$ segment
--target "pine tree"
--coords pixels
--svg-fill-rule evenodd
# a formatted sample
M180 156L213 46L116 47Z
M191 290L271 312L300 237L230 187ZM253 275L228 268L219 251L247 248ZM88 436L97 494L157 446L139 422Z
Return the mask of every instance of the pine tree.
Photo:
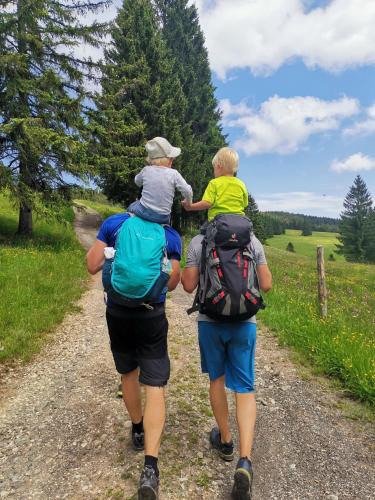
M163 31L163 36L173 57L175 73L181 82L183 91L187 101L187 105L183 119L184 129L183 153L181 160L181 171L193 187L195 199L200 199L208 182L213 177L212 159L218 149L225 145L225 141L220 124L221 117L215 95L203 32L200 27L197 10L194 5L188 5L188 0L154 0L159 16ZM188 215L198 220L203 216L202 212ZM186 221L186 214L182 212L182 218Z
M111 157L111 140L121 149L122 162L112 159L113 168L101 170L102 182L105 191L111 199L128 203L130 194L135 192L133 177L143 164L141 157L145 157L144 145L146 140L158 136L164 136L175 146L183 146L184 131L182 118L185 114L186 102L178 77L174 76L170 54L162 38L153 6L149 0L125 0L111 29L112 44L106 52L103 70L103 87L102 96L97 96L97 108L109 116L117 110L116 118L112 125L112 139L107 136L108 143L102 152L106 158ZM124 144L121 148L121 135L125 129Z
M338 238L340 242L337 252L344 255L348 261L364 262L366 259L366 248L369 243L369 235L367 227L369 217L371 213L372 203L371 196L363 179L358 175L355 179L354 183L351 187L344 201L344 210L341 215L341 219L339 225L339 231L340 235Z
M259 211L258 206L255 200L251 194L249 194L248 199L249 201L248 206L245 211L245 215L252 221L253 225L253 229L256 237L263 243L265 242L266 238L266 234L263 221L262 215Z
M20 208L18 233L28 235L32 233L32 209L42 202L59 199L58 193L66 187L64 172L80 178L88 171L85 159L85 146L81 132L84 128L84 119L82 115L83 101L85 96L84 79L89 76L94 65L90 60L77 58L73 52L74 47L82 43L98 46L105 27L96 21L87 27L76 16L102 9L109 3L105 0L73 0L69 2L61 0L3 0L1 4L0 23L0 187L7 187L18 201Z

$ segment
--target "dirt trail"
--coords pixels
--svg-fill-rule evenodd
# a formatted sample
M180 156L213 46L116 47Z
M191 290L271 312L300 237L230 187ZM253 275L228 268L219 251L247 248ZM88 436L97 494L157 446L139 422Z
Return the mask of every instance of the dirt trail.
M132 451L129 445L130 424L121 401L113 397L118 383L108 345L100 280L96 279L79 303L82 312L67 317L57 329L54 339L33 362L8 375L0 408L0 498L29 499L133 499L142 463L142 455ZM316 382L301 379L286 350L280 348L272 335L263 332L259 337L257 353L258 414L254 461L255 471L254 500L283 499L374 499L375 486L374 465L374 438L368 426L347 420L336 407L339 397ZM192 299L179 289L173 293L168 305L172 375L168 390L168 418L160 456L161 478L161 499L228 499L234 464L222 463L208 447L207 434L213 422L207 397L207 379L200 374L195 321L186 315L185 309ZM97 215L78 212L76 226L81 242L87 247L96 236Z

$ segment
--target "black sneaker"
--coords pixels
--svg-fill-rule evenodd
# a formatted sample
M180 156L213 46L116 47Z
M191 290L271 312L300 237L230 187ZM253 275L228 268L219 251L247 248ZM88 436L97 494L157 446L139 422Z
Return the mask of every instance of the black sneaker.
M138 451L142 451L144 448L144 432L139 433L135 432L132 431L131 438L132 436L132 442L134 450Z
M235 500L251 500L251 491L252 487L253 475L252 465L250 460L246 458L242 458L238 461L234 477L234 482L232 492L232 498Z
M159 479L158 478L153 467L145 466L142 472L140 479L138 493L138 500L157 500L158 498Z
M215 426L210 433L210 442L213 448L218 450L219 455L223 460L228 461L232 461L234 457L233 449L234 449L232 440L230 443L221 443L221 435L219 429Z

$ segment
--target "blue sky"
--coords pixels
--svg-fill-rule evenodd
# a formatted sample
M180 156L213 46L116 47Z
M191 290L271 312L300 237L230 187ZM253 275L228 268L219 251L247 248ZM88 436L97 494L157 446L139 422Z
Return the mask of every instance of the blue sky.
M240 152L240 176L245 182L262 210L285 210L302 213L338 217L344 198L357 173L363 177L375 198L375 0L190 0L197 6L208 52L219 105L223 112L223 125L229 144ZM113 19L122 0L116 0L102 18Z
M318 215L337 216L341 208L343 198L358 172L364 179L375 197L375 164L373 170L344 171L338 172L330 169L334 160L344 160L360 152L365 155L375 159L375 131L371 134L344 135L343 131L360 120L366 111L375 101L375 67L368 66L361 68L349 69L338 74L333 74L318 68L309 69L299 61L285 65L270 76L254 76L249 70L233 70L227 80L223 80L214 75L213 81L217 88L216 95L220 101L228 99L233 103L244 102L256 113L267 100L276 95L282 98L304 97L312 96L324 101L340 100L344 96L355 99L362 110L344 119L337 128L312 135L295 150L287 154L281 154L273 151L247 154L241 149L240 175L263 209L277 209L276 203L283 197L283 209ZM235 145L244 135L243 127L230 126L226 123L224 130L231 145ZM305 205L306 201L310 206Z
M363 177L375 199L375 37L373 27L375 23L375 1L369 0L265 0L196 0L202 27L205 34L217 97L223 112L224 129L230 144L238 149L241 157L240 174L262 210L288 210L307 214L339 216L343 200L357 173Z

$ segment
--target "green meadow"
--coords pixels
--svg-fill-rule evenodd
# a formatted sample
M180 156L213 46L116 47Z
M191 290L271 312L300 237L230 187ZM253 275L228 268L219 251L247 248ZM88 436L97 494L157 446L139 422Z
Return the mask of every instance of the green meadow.
M307 242L309 237L295 236L297 254L269 246L266 247L267 259L273 275L273 290L265 297L267 308L259 313L259 317L279 338L281 343L293 347L307 361L314 365L319 372L339 379L348 391L362 400L375 406L375 266L349 263L342 260L335 262L326 261L326 277L328 292L328 317L324 319L320 318L317 295L317 276L314 244ZM310 239L322 244L324 239L319 233ZM327 236L327 241L332 241L332 237ZM278 236L271 240L280 241ZM299 243L298 238L304 240ZM288 234L285 240L290 239ZM303 250L307 255L302 255Z
M314 257L316 254L316 247L319 245L323 245L325 250L325 256L327 260L330 254L334 254L335 261L344 261L344 257L340 255L335 254L336 247L335 245L339 243L337 239L338 234L329 232L315 232L310 236L301 236L301 230L295 230L287 229L285 233L286 234L274 236L267 240L267 245L278 249L285 250L289 242L293 244L296 254Z
M6 195L2 194L0 198L0 362L17 359L28 360L38 351L45 341L49 332L63 319L65 312L74 310L76 302L85 288L88 275L85 268L84 252L75 236L72 225L74 216L72 208L67 208L61 213L65 222L60 223L35 217L34 232L32 239L21 238L15 235L18 219L18 212L12 205Z

